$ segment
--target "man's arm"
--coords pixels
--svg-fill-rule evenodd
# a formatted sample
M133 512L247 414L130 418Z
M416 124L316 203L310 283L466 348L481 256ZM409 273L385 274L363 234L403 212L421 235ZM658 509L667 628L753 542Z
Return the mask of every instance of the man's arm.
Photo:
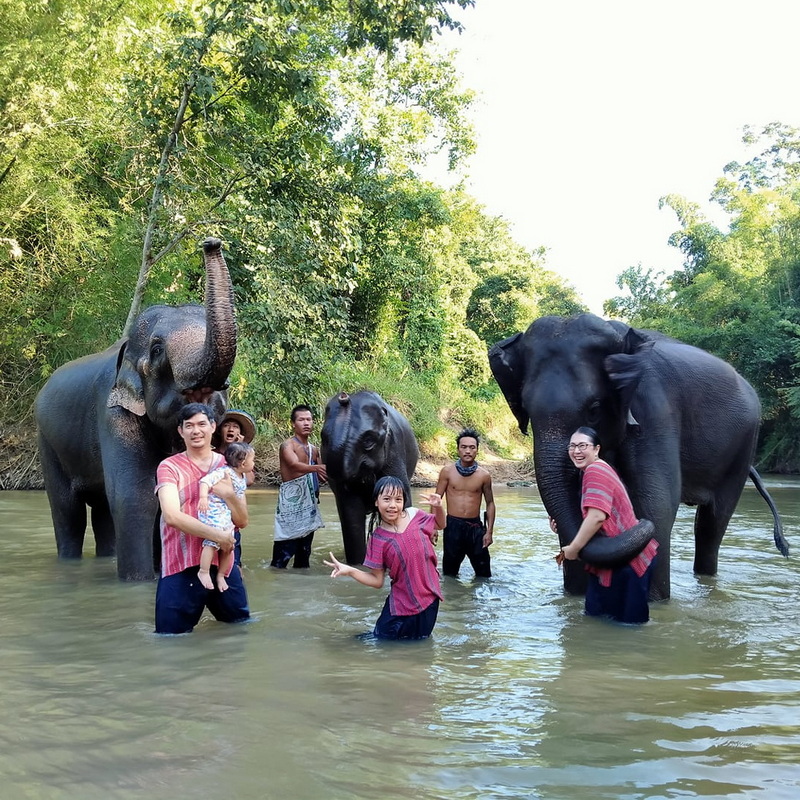
M203 523L181 510L179 494L176 484L169 483L161 486L158 490L158 497L161 509L162 518L166 524L176 528L187 534L217 542L223 550L228 551L234 546L235 542L232 530L225 531Z
M315 446L313 449L313 460L317 462L316 464L318 477L320 482L327 482L327 473L326 466L320 462L320 454L319 449Z
M493 531L496 515L496 508L493 496L492 482L491 475L487 475L486 479L483 486L483 494L486 505L486 531L483 542L484 547L489 547L493 542Z
M291 439L282 443L279 450L279 457L281 464L293 473L302 474L316 473L321 481L327 481L327 474L325 465L321 464L316 464L312 465L301 461L294 449Z
M437 481L436 492L440 497L446 500L446 493L449 482L449 474L450 466L448 465L440 470L439 476Z

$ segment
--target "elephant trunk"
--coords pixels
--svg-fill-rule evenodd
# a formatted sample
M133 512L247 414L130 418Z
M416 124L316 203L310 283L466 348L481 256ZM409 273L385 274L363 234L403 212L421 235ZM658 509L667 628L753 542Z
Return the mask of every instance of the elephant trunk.
M567 452L568 437L560 430L549 435L535 435L534 461L537 484L543 502L548 515L554 519L557 525L559 542L562 547L570 543L577 533L582 521L580 505L580 476L570 461ZM564 561L564 588L567 593L579 595L585 593L586 579L583 562L578 561Z
M221 251L221 240L210 237L203 242L204 258L206 274L205 302L206 308L206 336L203 357L200 372L203 376L199 383L214 390L224 390L227 386L227 380L235 362L237 346L237 331L232 283L229 272Z

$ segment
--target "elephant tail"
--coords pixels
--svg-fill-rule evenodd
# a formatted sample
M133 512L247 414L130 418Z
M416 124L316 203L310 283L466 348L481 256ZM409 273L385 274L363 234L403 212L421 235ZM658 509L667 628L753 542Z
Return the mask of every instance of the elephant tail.
M749 476L758 491L767 503L772 513L774 521L773 535L776 547L786 558L789 554L789 545L783 533L783 525L775 503L769 494L759 474L754 467L750 466Z

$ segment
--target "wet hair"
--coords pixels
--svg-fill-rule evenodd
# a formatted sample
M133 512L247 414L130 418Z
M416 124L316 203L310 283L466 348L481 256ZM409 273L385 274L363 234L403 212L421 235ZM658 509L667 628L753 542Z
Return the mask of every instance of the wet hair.
M250 444L243 442L235 442L228 445L224 453L225 459L229 467L236 469L240 467L246 459L250 452L254 452L254 448Z
M476 439L476 445L480 446L480 437L478 433L475 429L469 428L463 428L459 433L456 438L456 445L459 445L461 439L467 437Z
M600 442L599 437L595 429L587 426L581 426L575 430L573 434L580 434L586 436L590 441L593 446L599 446Z
M185 421L198 414L203 414L208 418L209 422L216 422L216 415L211 407L202 403L193 402L182 407L178 414L179 427L182 427Z
M410 498L406 491L406 487L403 481L398 477L389 475L381 477L376 483L373 492L373 507L369 522L368 531L368 535L371 536L376 525L380 519L380 516L377 504L378 497L387 490L398 490L403 496L403 505L404 509L410 506Z
M296 414L303 411L306 411L312 414L313 418L313 412L310 406L303 404L298 404L291 410L290 420L293 424L295 422Z

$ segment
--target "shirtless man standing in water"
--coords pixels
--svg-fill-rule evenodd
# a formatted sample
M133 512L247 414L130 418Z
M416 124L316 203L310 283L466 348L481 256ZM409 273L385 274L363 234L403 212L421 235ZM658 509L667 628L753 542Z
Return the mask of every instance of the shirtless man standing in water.
M294 434L281 444L279 452L281 483L276 521L275 538L271 566L282 569L287 567L290 560L294 558L294 568L308 568L314 531L323 524L317 513L309 514L308 502L318 503L319 483L328 480L325 465L319 463L319 449L308 441L313 428L313 413L308 405L299 405L292 408L291 419ZM299 502L299 510L308 515L310 527L298 530L293 527L285 530L281 528L281 507L292 508L292 498Z
M491 476L487 470L479 466L476 460L480 437L475 430L465 429L460 432L456 439L459 458L455 463L442 467L435 492L446 499L447 518L444 536L442 567L443 574L455 577L465 556L469 558L477 577L491 577L489 547L493 542L493 530L496 512L493 496ZM480 518L480 510L484 498L486 503L485 526Z

